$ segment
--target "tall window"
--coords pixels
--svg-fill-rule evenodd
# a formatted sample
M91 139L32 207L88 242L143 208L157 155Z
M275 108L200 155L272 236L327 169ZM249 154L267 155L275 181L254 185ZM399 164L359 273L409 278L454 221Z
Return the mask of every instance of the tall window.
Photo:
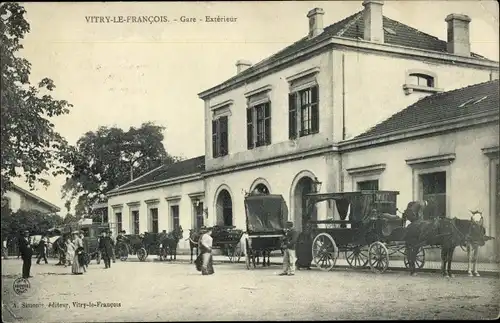
M204 224L204 220L203 215L204 206L203 202L198 202L196 206L196 203L194 207L195 211L194 228L195 230L199 230Z
M379 181L377 180L369 180L367 181L363 181L357 182L358 191L369 190L378 190L379 188Z
M271 144L271 106L270 102L266 102L255 106L253 106L247 109L247 145L248 149L252 149L255 147L257 147Z
M423 200L427 201L428 205L424 210L424 219L431 219L435 217L446 217L446 172L436 172L432 173L420 175L420 178L422 186L422 196Z
M409 80L410 84L415 85L427 87L433 87L435 86L434 77L424 74L415 73L409 75Z
M319 132L319 89L317 85L315 86L289 94L289 138L293 139Z
M134 210L133 212L132 210L132 225L133 225L132 229L132 234L138 234L140 233L139 220L139 212L138 210Z
M122 231L123 230L122 221L122 213L120 212L118 212L115 214L116 218L117 228L118 232Z
M159 232L158 219L158 208L151 208L150 211L151 230L153 233L157 233Z
M227 155L228 153L228 116L222 116L212 121L212 149L213 157L215 158Z
M174 230L178 228L179 228L180 224L179 215L179 205L172 205L171 208L172 227Z

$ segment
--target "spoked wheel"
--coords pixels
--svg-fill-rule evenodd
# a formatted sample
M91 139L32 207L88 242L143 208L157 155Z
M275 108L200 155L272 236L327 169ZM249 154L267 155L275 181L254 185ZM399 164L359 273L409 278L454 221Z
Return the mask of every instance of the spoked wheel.
M425 250L423 247L419 247L418 252L417 250L416 260L415 262L416 268L420 269L424 267L425 261ZM405 249L404 256L404 263L406 268L409 268L409 263L406 250Z
M145 248L141 248L137 250L137 256L139 260L139 261L144 262L146 259L148 255L146 250Z
M346 260L350 267L355 268L365 268L368 263L368 247L364 246L357 246L352 249L345 252L345 256Z
M376 241L370 245L368 259L369 257L369 264L372 271L378 273L382 273L386 271L388 267L389 263L389 255L388 251L386 247L382 242Z
M127 245L123 243L121 243L120 245L119 243L117 250L118 248L117 253L121 261L126 261L128 258L128 254L129 254Z
M319 233L314 239L312 245L312 252L313 260L317 267L321 270L325 271L329 271L335 266L338 255L338 249L336 244L333 238L329 234L325 233Z

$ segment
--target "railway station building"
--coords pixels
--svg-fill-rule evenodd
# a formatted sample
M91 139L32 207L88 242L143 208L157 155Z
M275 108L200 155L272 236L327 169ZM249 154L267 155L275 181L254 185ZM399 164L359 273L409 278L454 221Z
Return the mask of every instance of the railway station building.
M363 8L349 17L327 26L323 24L324 11L319 7L309 11L303 21L309 28L302 39L256 64L241 60L236 62L236 73L232 78L198 94L204 102L205 124L205 154L170 166L162 166L110 192L108 196L108 211L110 219L129 232L172 230L175 225L182 225L187 238L187 229L205 225L232 225L242 229L246 228L244 201L245 194L255 191L282 195L288 206L290 219L300 231L303 225L303 195L312 192L337 192L374 189L399 191L397 206L402 211L411 200L427 199L435 213L448 217L469 218L469 210L482 210L488 235L500 238L498 161L499 157L499 120L498 63L470 51L469 29L472 21L468 16L452 13L443 19L443 26L448 32L448 39L444 41L384 16L383 1L362 1ZM493 260L500 252L499 238L481 248L481 257ZM334 205L320 204L314 216L317 220L337 217ZM182 239L180 248L187 248L187 242Z

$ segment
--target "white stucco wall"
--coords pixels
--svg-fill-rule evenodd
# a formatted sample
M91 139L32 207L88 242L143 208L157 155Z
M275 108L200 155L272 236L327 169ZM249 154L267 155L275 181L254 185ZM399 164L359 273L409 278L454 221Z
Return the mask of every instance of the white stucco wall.
M392 115L432 93L416 92L406 95L403 89L408 71L427 73L435 76L435 87L448 91L464 87L473 84L489 81L492 69L473 67L466 67L450 63L438 63L409 57L403 58L394 56L348 50L334 50L334 84L339 85L334 87L334 115L341 116L342 112L342 55L345 55L345 101L346 139L356 136L388 118ZM335 135L336 140L341 140L341 121L339 117L335 121L336 130Z
M188 194L202 193L204 189L204 185L202 180L192 181L178 184L116 196L111 196L108 200L108 211L110 222L116 223L116 212L122 212L122 228L131 234L132 226L131 218L133 210L139 210L139 227L140 233L151 230L150 223L149 208L158 207L158 219L159 233L163 230L170 232L173 228L170 205L179 205L179 220L184 232L184 237L179 243L179 248L184 249L189 248L189 242L184 240L189 237L189 231L192 227L195 216L193 200ZM203 194L198 201L204 202ZM157 201L148 203L145 201L149 201L157 199ZM172 200L168 199L171 197L179 197Z
M490 189L490 160L480 149L499 145L499 126L490 125L441 135L375 147L350 152L343 155L343 173L345 177L344 191L356 190L356 181L379 178L379 189L399 191L398 202L398 209L403 211L409 201L418 199L419 195L417 183L418 177L417 171L407 164L405 160L415 158L448 154L455 154L455 160L448 166L437 166L436 171L446 171L448 176L447 189L447 216L468 219L470 215L468 210L482 210L488 235L495 236L495 225L500 225L494 222L496 215L490 211L490 201L492 193ZM385 170L379 175L365 174L367 176L351 177L345 169L372 165L376 164L386 164ZM481 251L483 257L490 257L494 252L493 247L495 243L490 241ZM429 164L429 170L437 165ZM457 252L461 252L458 247Z
M9 191L5 192L5 197L9 199L10 207L13 212L14 212L18 211L21 207L22 197L18 192L14 191Z

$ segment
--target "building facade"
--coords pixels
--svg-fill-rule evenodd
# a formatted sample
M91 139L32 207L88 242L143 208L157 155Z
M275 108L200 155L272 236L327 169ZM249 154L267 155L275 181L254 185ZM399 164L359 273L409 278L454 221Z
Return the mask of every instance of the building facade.
M44 213L56 213L60 211L60 208L53 204L26 190L18 186L13 184L10 189L4 195L2 199L2 206L4 206L4 202L13 212L17 212L19 210L26 210L24 211L35 210Z
M480 101L475 92L461 89L471 84L485 83L488 90L493 90L498 78L498 64L470 51L469 28L470 18L464 15L450 14L443 25L448 31L448 40L444 41L383 16L383 1L363 1L364 9L334 24L323 27L323 9L313 9L307 15L310 27L307 35L297 42L255 65L243 60L237 61L237 75L199 94L204 103L205 115L205 155L192 160L203 159L204 170L192 174L192 180L177 184L179 179L172 178L162 183L162 188L141 191L142 197L121 187L110 195L109 207L140 201L138 212L147 213L146 199L161 199L164 214L169 214L167 197L183 194L186 225L194 226L191 193L203 198L204 224L232 225L241 228L245 227L244 195L253 190L283 195L290 211L289 217L300 231L303 221L303 195L314 190L315 183L321 182L321 193L374 188L399 191L398 208L403 209L410 200L422 198L435 199L446 216L467 217L465 201L459 197L462 192L473 192L482 196L474 201L488 219L488 230L495 230L494 210L491 206L490 184L498 158L498 101L496 113L490 111L485 99L473 105L487 110L474 110L474 116L453 113L469 100ZM420 110L430 109L438 97L460 96L443 120L422 118ZM372 133L400 114L413 115L413 120L402 128ZM314 215L319 219L337 216L330 206L322 204ZM424 181L445 184L446 188L422 189ZM472 173L460 174L463 167L474 170L474 181L468 180ZM450 125L455 118L465 118L467 122ZM466 157L479 149L489 153ZM139 226L146 226L146 217L139 217ZM461 186L470 182L470 187L462 191Z

